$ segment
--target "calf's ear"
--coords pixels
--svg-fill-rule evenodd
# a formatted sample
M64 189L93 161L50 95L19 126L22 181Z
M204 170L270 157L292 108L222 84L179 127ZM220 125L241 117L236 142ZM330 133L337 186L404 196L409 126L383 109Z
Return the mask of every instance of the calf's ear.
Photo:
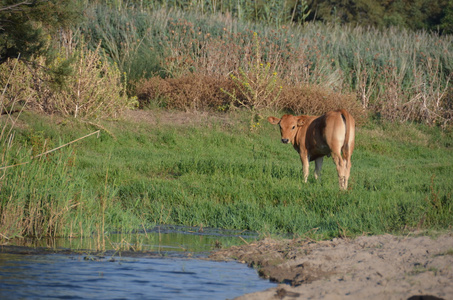
M280 121L280 119L275 117L270 116L269 118L268 116L268 120L267 118L268 122L269 122L274 125L278 124Z
M305 119L303 118L299 118L297 121L297 126L300 127L304 125L305 123Z

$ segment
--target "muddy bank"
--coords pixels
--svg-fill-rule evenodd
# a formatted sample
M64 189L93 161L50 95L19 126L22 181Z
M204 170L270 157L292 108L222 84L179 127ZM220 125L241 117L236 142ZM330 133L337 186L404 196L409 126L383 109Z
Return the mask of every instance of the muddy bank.
M236 259L259 269L260 275L282 284L275 288L256 293L244 295L238 298L242 300L259 299L413 299L453 299L453 233L447 233L434 238L412 235L401 237L389 235L359 237L355 239L334 239L330 241L290 240L277 240L267 239L251 244L219 251L212 254L210 258L218 260Z

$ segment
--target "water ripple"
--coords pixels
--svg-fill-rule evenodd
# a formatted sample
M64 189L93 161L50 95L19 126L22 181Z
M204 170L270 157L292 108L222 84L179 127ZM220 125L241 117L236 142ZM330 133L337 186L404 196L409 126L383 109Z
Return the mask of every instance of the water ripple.
M202 260L193 260L181 258L121 258L111 263L108 259L102 259L98 261L84 260L82 256L73 255L69 256L60 254L50 255L21 255L0 253L0 299L183 299L224 299L233 298L243 294L265 289L276 285L265 280L258 278L256 271L238 263L232 262L217 262Z

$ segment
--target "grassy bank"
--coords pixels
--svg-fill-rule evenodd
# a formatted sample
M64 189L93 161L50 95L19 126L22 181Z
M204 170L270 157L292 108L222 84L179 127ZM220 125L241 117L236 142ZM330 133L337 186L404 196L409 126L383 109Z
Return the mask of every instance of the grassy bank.
M74 236L97 233L109 230L132 230L156 224L169 224L253 230L263 233L284 233L307 234L318 237L348 236L366 233L402 232L414 229L449 229L453 222L452 215L453 137L451 133L419 125L382 124L371 122L357 130L357 147L353 157L350 191L339 192L335 168L330 158L325 162L322 182L316 182L311 175L307 184L303 183L299 158L292 148L280 143L278 130L269 124L260 124L255 132L249 132L248 116L239 114L217 115L174 113L163 111L135 111L127 120L102 123L104 130L99 138L90 137L78 142L47 158L44 169L39 163L36 170L51 177L31 173L34 164L15 167L4 174L9 181L26 175L27 181L21 186L4 184L2 191L3 216L9 204L24 208L24 214L31 214L30 205L38 201L42 210L59 220L58 228L50 232L57 235ZM36 114L25 114L25 121L28 125L19 126L15 139L21 145L32 146L40 141L57 146L98 129L86 123L63 122ZM8 199L4 186L17 189Z
M405 231L415 229L448 229L452 223L452 131L453 112L451 103L452 37L390 28L386 31L319 23L289 26L247 22L225 14L181 10L167 7L123 7L96 2L83 2L85 20L71 29L61 30L48 45L49 57L35 56L29 61L10 59L1 65L0 138L1 165L0 169L1 237L30 236L83 236L117 230L125 232L158 224L172 224L315 235L323 237ZM302 183L300 160L294 150L280 143L278 129L263 121L271 109L305 114L320 114L336 108L345 108L357 119L358 131L349 192L339 192L334 165L326 161L322 183L310 177L308 185ZM92 135L43 156L38 155L97 131L101 131L100 138ZM125 110L129 118L114 122ZM127 111L136 106L148 110ZM24 106L27 111L18 118Z

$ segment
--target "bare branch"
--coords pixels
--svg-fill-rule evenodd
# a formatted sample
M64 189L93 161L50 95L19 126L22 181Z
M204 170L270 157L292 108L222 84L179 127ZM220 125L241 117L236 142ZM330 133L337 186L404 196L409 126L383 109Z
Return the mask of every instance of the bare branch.
M25 5L30 5L34 3L28 1L24 1L22 2L8 6L0 8L0 11L15 10L19 10L19 7Z

